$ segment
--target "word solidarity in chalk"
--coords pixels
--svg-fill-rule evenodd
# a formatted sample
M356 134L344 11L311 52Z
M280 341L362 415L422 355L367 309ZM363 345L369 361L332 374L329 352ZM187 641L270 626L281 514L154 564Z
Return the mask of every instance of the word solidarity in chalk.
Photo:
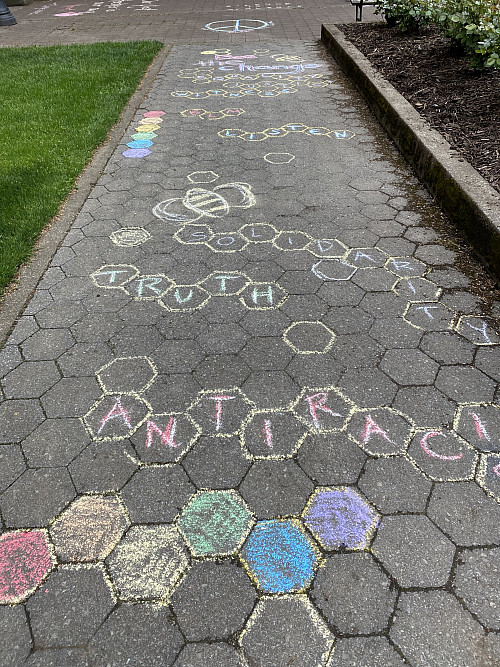
M268 128L262 131L257 132L253 132L236 129L226 129L219 131L218 136L225 138L238 138L247 141L263 141L269 139L283 138L292 133L298 133L310 136L319 136L337 139L351 139L356 135L352 132L347 130L331 130L325 127L311 127L298 123L290 123L278 128Z
M235 108L231 109L224 109L217 111L207 111L204 109L187 109L181 112L181 115L185 117L194 117L202 119L214 120L218 120L224 117L233 117L238 116L246 112L242 109Z

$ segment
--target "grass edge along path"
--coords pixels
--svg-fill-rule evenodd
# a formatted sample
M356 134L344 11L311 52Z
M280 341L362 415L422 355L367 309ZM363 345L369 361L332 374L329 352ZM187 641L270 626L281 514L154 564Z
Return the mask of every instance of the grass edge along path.
M111 127L117 122L124 107L138 86L149 65L163 46L160 42L142 41L123 43L110 42L87 45L14 48L0 49L0 125L4 141L0 155L0 297L22 263L28 259L41 232L58 211L72 189L77 178L97 148L106 138Z

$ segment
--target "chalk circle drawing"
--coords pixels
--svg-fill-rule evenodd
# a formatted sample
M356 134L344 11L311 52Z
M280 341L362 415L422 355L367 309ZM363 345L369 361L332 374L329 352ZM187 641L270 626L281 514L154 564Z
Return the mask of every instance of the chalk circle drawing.
M265 21L253 19L236 19L238 20L222 21L217 21L211 22L205 25L204 30L219 32L226 32L232 34L248 32L268 28L275 24L271 21Z
M299 592L305 589L313 579L316 571L322 560L319 550L311 539L306 533L301 523L297 519L275 520L258 521L241 551L241 558L244 566L251 579L256 583L260 590L266 593L282 593Z
M192 183L197 184L204 183L202 184L215 182L219 177L219 175L212 171L198 171L188 174L187 179Z
M219 131L218 136L225 138L238 138L245 141L263 141L272 138L282 138L291 133L301 133L310 136L324 136L337 139L352 139L356 134L347 130L334 130L324 127L312 127L297 123L290 123L278 128L268 128L262 131L253 132L230 128Z
M342 548L350 550L362 550L367 548L370 540L380 520L378 513L357 493L348 487L324 488L316 488L316 490L305 508L303 516L304 523L318 541L322 547L328 550L334 550Z
M274 164L287 164L293 161L296 156L290 153L285 152L281 153L268 153L264 156L264 160L269 163Z
M116 245L122 247L132 247L141 245L150 239L151 237L150 233L142 227L129 227L127 228L123 228L112 233L110 236L111 241Z
M234 182L218 186L211 190L200 188L189 189L184 196L163 201L157 204L152 211L155 216L165 221L179 223L194 222L204 217L215 219L224 217L229 213L231 208L249 208L255 205L256 201L249 184L240 182Z
M297 354L325 354L331 349L335 341L335 333L328 327L320 321L298 321L291 324L284 332L282 337L286 344Z
M246 112L242 109L238 108L231 109L228 108L217 111L208 111L204 109L188 109L184 110L179 114L185 117L195 117L203 119L213 120L217 120L226 117L235 117L241 115Z

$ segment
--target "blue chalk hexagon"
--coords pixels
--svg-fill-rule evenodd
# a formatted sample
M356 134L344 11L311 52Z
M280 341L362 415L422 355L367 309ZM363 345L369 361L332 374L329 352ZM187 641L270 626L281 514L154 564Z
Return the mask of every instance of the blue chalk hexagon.
M241 552L242 561L249 575L264 593L279 593L283 594L302 591L311 581L320 562L320 552L312 541L306 534L298 520L267 520L257 522Z

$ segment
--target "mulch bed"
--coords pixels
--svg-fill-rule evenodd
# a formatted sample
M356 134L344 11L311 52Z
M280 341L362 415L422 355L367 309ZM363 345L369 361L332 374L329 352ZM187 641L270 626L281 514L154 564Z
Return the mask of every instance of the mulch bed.
M500 192L500 70L490 70L478 71L471 68L463 55L452 49L450 40L443 36L434 28L426 28L417 35L402 34L397 28L387 26L384 22L338 26L350 40L391 83L450 144L495 188Z

